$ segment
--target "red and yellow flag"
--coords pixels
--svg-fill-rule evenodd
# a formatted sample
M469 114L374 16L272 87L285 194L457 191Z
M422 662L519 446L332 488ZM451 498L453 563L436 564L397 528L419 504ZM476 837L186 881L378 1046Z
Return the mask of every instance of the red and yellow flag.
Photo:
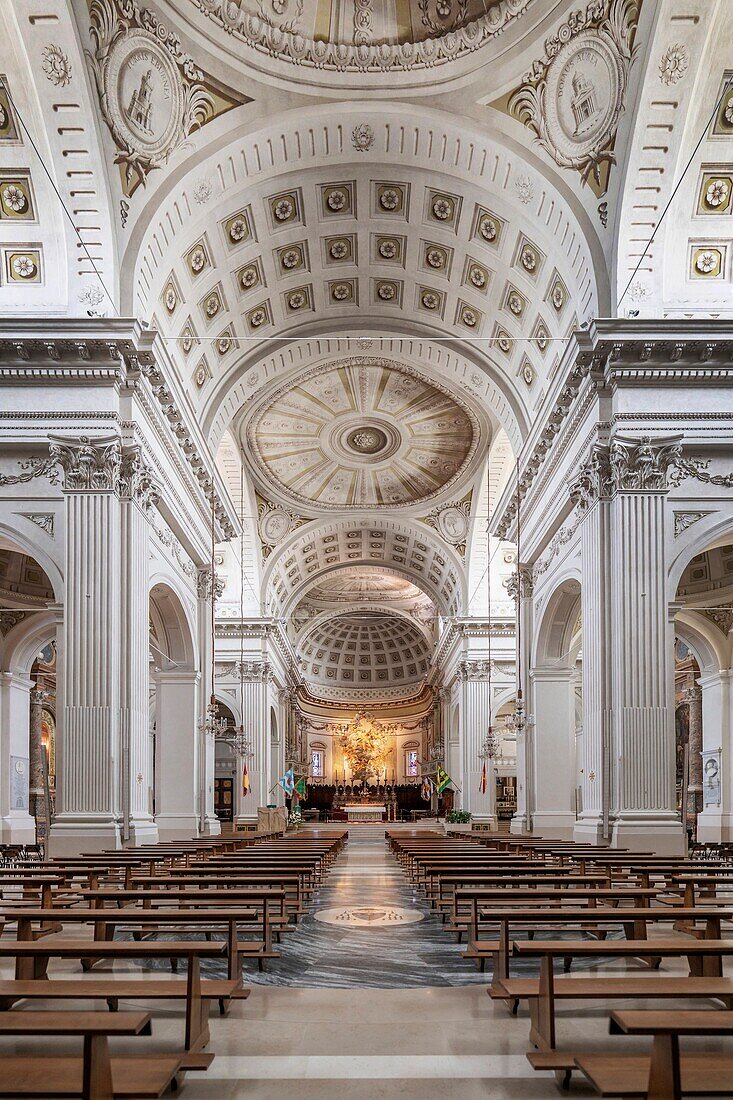
M486 764L484 760L481 775L479 791L481 794L485 794L487 789L487 775Z
M243 763L242 778L242 795L245 796L249 793L250 789L250 779L248 770L246 762Z

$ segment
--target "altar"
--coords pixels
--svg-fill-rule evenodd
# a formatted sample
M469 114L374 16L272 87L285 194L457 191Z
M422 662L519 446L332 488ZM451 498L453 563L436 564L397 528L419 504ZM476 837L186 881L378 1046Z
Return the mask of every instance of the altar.
M381 822L386 812L386 805L373 804L369 803L351 803L343 806L349 822Z

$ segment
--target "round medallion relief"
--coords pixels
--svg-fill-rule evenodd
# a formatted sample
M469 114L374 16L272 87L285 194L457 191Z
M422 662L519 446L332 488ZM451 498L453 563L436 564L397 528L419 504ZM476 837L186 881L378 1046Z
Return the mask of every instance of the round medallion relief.
M595 155L615 129L624 103L625 77L622 60L610 42L591 31L583 31L563 46L553 60L547 72L545 95L547 133L557 155L563 163L574 164Z
M176 139L182 123L183 103L183 87L176 64L169 53L151 36L142 31L119 38L111 50L104 83L112 119L124 139L132 149L149 156L166 153Z
M346 445L358 453L369 455L373 455L381 451L387 446L388 440L386 433L375 427L362 427L350 432L346 440Z

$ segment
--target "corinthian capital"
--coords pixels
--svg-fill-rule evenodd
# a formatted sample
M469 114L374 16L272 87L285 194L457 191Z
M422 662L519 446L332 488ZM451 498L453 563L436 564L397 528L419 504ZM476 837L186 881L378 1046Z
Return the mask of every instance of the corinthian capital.
M607 446L596 445L593 450L589 459L580 469L578 475L570 485L569 489L571 500L582 509L590 507L596 500L608 498L612 492L613 482L609 450Z
M213 593L213 600L220 599L224 589L224 582L210 567L206 567L197 571L197 597L202 600L211 601Z
M534 588L531 570L526 567L520 566L517 570L513 571L506 582L506 588L509 595L515 602L519 599L531 598Z
M147 512L158 503L159 494L152 470L144 461L138 447L124 450L120 469L119 486L120 496L124 499L128 499L137 503L143 511Z
M49 451L51 460L59 464L64 472L64 489L68 491L85 491L90 492L116 490L118 486L122 455L120 441L117 436L95 437L81 436L75 439L69 439L51 436Z
M677 468L682 455L681 436L653 439L647 435L636 439L617 437L612 441L610 448L610 462L615 490L635 490L658 491L665 490L675 483Z

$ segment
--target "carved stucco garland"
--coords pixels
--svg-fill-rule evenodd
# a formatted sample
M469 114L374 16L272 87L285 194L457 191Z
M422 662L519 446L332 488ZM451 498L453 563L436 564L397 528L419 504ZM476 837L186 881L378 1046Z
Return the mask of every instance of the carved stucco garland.
M192 131L200 127L215 114L214 100L203 85L204 74L196 67L192 58L181 49L180 39L148 9L139 10L133 0L118 0L118 10L110 0L92 0L90 7L90 36L94 44L94 51L85 52L97 86L101 109L119 150L114 162L124 165L127 182L135 172L144 186L148 172L165 163L171 154ZM175 132L164 148L156 153L133 148L120 124L118 103L111 103L109 93L117 93L117 88L108 88L107 73L113 48L133 29L147 33L156 44L169 53L173 62L180 69L180 87L175 91L181 100Z
M477 19L443 33L441 37L403 43L363 43L355 45L314 40L290 30L287 25L276 26L228 0L192 0L193 4L228 34L235 35L259 52L290 63L338 72L384 72L431 68L444 64L466 53L473 52L501 33L528 9L533 0L502 0Z
M545 57L534 62L532 68L523 78L523 84L509 101L509 111L535 132L538 141L560 167L574 169L580 172L584 184L591 174L599 184L602 165L615 163L613 145L620 115L623 111L629 70L638 49L630 47L630 36L638 16L638 3L634 0L612 0L607 12L605 0L591 0L586 9L573 11L564 24L545 43ZM576 37L589 30L615 59L619 83L618 107L607 128L593 147L575 155L560 148L548 121L547 84L554 59Z
M704 483L729 488L733 487L733 474L711 474L708 469L710 460L699 460L683 457L681 443L654 439L648 436L643 436L638 439L614 439L609 446L597 445L570 488L571 496L581 510L587 509L594 500L608 497L618 491L661 491L676 487L689 476Z

